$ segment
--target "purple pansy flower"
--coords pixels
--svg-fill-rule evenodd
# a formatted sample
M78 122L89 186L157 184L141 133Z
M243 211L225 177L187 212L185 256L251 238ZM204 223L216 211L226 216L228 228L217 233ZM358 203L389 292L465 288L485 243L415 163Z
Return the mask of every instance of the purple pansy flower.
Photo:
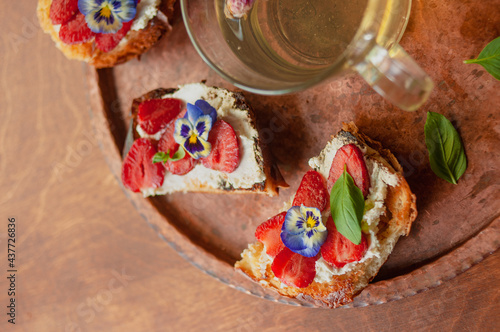
M183 118L176 120L175 125L174 139L179 144L195 159L207 157L210 153L211 149L211 145L208 141L208 136L211 129L217 118L216 110L207 102L203 100L197 100L194 105L187 103L187 110L186 114Z
M281 238L286 247L290 249L291 251L302 255L306 257L312 257L317 255L327 236L327 229L323 224L320 210L317 208L309 207L303 206L294 206L288 210L282 227Z
M85 17L86 23L91 30L96 33L117 33L121 28L123 22L128 22L134 18L136 14L137 0L78 0L78 7L80 11Z

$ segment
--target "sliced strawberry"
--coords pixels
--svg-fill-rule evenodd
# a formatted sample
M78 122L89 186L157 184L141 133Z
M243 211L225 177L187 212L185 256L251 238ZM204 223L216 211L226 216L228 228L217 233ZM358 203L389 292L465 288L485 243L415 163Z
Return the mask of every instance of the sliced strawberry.
M146 133L151 135L156 133L167 126L167 124L178 115L181 110L182 104L181 100L172 98L167 98L165 99L153 99L147 100L141 103L138 108L137 119L140 126Z
M159 151L165 152L166 154L168 151L171 158L174 154L181 146L175 142L174 138L175 124L175 120L179 118L183 117L186 111L184 110L166 126L165 132L163 134L159 142L158 147ZM183 175L187 173L193 169L195 165L195 161L187 152L183 159L176 161L168 161L164 164L165 168L173 174L179 175Z
M296 253L294 253L289 249L285 247L275 258L272 264L271 268L276 277L285 284L293 287L304 288L311 284L314 279L316 274L315 263L319 257L319 255L312 257L306 257Z
M230 124L222 120L218 120L213 126L209 134L208 141L211 145L211 151L208 157L202 159L203 165L208 168L227 173L232 173L239 165L240 160L238 139L234 130Z
M69 22L75 15L77 13L79 13L78 6L78 0L53 0L50 7L50 11L49 16L51 21L53 25L62 24Z
M125 159L122 166L122 181L125 187L134 192L139 192L143 189L154 188L158 188L163 184L165 169L160 163L153 164L152 159L157 150L150 140L145 138L140 138L134 142Z
M327 207L329 199L329 195L327 190L325 181L322 175L316 171L310 169L304 176L295 195L292 205L295 206L299 206L303 205L309 207L315 207L322 211Z
M274 257L285 247L281 239L281 232L282 226L287 212L281 212L281 213L269 219L257 227L255 234L255 237L261 242L265 244L266 252L269 256Z
M369 174L361 150L354 144L348 144L340 148L337 152L333 160L329 173L328 181L327 182L329 192L334 184L344 171L344 165L346 165L346 169L348 173L353 179L355 184L362 192L365 198L366 198L369 192L370 182Z
M75 18L64 24L62 24L59 33L59 37L63 43L71 45L76 44L83 43L88 41L96 34L90 30L90 29L87 25L84 14L78 13Z
M131 21L123 23L122 28L114 34L109 33L107 34L97 34L95 39L96 43L96 47L100 50L104 52L109 52L114 49L127 34L131 28L134 21L132 19Z
M368 243L365 235L362 233L361 243L357 245L352 242L337 231L335 224L331 216L328 218L326 225L328 232L327 238L321 248L321 254L325 261L337 268L341 268L348 263L360 261L368 249Z

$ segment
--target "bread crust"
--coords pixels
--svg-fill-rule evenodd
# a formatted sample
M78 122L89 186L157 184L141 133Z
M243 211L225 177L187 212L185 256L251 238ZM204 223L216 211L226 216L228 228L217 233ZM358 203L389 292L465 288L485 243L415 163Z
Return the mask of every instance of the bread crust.
M131 31L126 35L127 43L121 43L114 49L109 52L104 52L94 47L94 40L81 44L69 45L64 43L59 39L59 35L50 19L50 8L52 0L38 0L37 13L42 29L51 36L57 47L64 53L67 58L87 62L97 68L108 68L125 62L133 58L138 57L149 49L164 35L171 29L168 21L172 19L175 0L163 0L160 4L157 15L149 21L146 27L138 31Z
M188 190L190 192L213 193L229 193L233 194L238 193L256 193L265 194L269 196L278 196L280 187L284 188L288 187L279 169L274 162L267 146L260 140L254 143L259 146L262 153L262 160L263 168L266 178L263 182L254 184L252 188L236 188L230 187L220 188L216 188L199 183ZM140 138L136 130L138 124L137 119L138 108L141 103L147 100L160 98L167 94L171 94L179 90L172 88L167 89L163 88L158 88L147 93L133 100L131 109L133 140ZM230 92L235 100L235 106L240 109L247 111L251 119L252 126L257 129L254 111L244 98L243 94L236 92ZM219 89L223 88L213 87Z
M307 288L298 288L285 286L275 277L271 269L271 261L266 261L263 244L259 242L251 244L242 254L242 260L235 263L235 268L263 286L272 289L282 295L300 300L320 307L335 308L353 301L354 297L362 291L375 276L380 268L384 264L397 241L399 237L409 233L411 226L417 215L416 204L416 198L402 174L402 168L396 159L389 150L382 148L381 144L360 133L353 122L343 124L342 131L337 135L350 135L352 140L359 144L367 147L366 154L385 165L389 170L398 176L399 181L396 187L387 186L388 191L385 201L386 215L381 216L381 222L385 225L376 235L382 249L380 257L372 257L357 265L350 271L343 275L333 276L331 281L327 283L320 283L313 281ZM264 262L265 270L261 268Z

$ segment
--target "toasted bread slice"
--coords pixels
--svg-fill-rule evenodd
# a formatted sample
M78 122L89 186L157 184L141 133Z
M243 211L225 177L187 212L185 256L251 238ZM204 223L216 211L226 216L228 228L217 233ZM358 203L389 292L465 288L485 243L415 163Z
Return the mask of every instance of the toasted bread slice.
M132 28L119 44L119 45L109 52L104 52L96 48L94 44L94 39L81 44L69 45L62 42L59 37L59 31L60 25L53 25L50 19L50 9L52 0L38 0L37 14L42 28L46 33L50 34L57 47L64 53L67 58L74 59L86 62L97 68L105 68L117 65L139 56L148 50L165 34L171 29L169 22L173 16L173 7L176 0L145 0L138 4L136 21L142 21L137 25L137 29L132 26ZM151 12L155 12L155 15L150 19Z
M310 160L310 166L327 178L331 163L337 149L346 144L354 143L363 151L365 161L369 167L370 175L373 185L374 168L378 169L377 174L383 174L386 190L386 194L382 201L385 208L372 227L373 231L370 248L363 258L358 262L349 263L342 269L331 268L321 257L316 263L316 277L310 285L304 288L289 287L276 278L271 268L272 258L267 255L263 243L259 242L251 244L242 252L242 260L236 262L235 267L263 286L274 290L284 296L298 299L317 306L333 308L352 302L354 297L362 291L375 276L392 251L400 236L407 235L417 214L416 205L416 200L402 174L402 168L389 150L383 149L381 145L359 132L357 127L352 123L344 123L342 130L329 142L319 156ZM292 206L285 206L285 211ZM368 199L372 193L371 189Z
M279 187L288 187L278 168L273 162L268 149L259 137L254 113L242 94L217 87L209 87L202 83L181 85L176 89L156 89L132 101L132 136L134 140L141 138L147 138L157 144L161 136L161 131L153 135L148 135L143 132L138 124L137 116L139 105L146 100L164 98L174 98L182 100L184 108L188 102L194 104L196 100L203 99L213 106L217 111L217 116L231 125L234 129L238 138L241 158L238 168L232 173L226 173L209 169L199 163L188 173L184 175L176 175L166 172L163 184L160 188L144 190L143 194L147 196L168 194L176 192L236 193L258 193L273 196L278 195Z

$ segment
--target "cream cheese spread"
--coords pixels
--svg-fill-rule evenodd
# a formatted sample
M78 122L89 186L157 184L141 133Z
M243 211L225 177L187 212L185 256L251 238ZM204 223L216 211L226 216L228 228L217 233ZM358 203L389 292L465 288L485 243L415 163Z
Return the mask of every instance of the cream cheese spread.
M387 186L397 186L399 182L398 176L390 171L387 167L371 158L366 158L367 148L359 145L358 146L364 154L364 158L370 178L370 190L365 202L365 210L362 221L363 229L367 232L369 245L368 250L360 261L349 263L341 268L335 268L328 263L321 257L316 263L316 275L314 281L320 283L330 282L333 275L341 275L349 272L357 265L362 263L371 258L381 256L380 245L376 235L380 218L386 211L384 200L385 201L387 194ZM326 179L328 179L330 168L334 157L338 149L347 144L352 143L348 139L338 136L329 142L320 155L309 160L309 166L319 172ZM259 262L260 270L265 272L265 266L272 263L272 259L265 253L266 248L264 247L261 260ZM285 203L282 211L286 211L292 206L293 198ZM330 211L328 210L323 213L322 218L324 224L330 215ZM280 288L289 287L281 283Z
M157 14L158 10L161 0L143 0L137 5L136 12L136 18L135 18L131 28L132 31L138 31L144 29L147 25L150 20L154 18Z
M386 209L384 202L387 195L387 185L396 186L399 181L398 176L390 171L387 167L373 159L366 157L367 147L357 145L363 153L365 161L370 178L370 190L365 202L365 212L363 216L362 225L363 230L368 231L368 237L369 247L363 258L359 261L350 263L341 268L336 268L327 263L322 257L316 263L316 275L314 281L321 283L329 282L333 275L342 275L352 270L356 265L360 264L373 257L380 257L380 245L376 236L380 216L384 214ZM320 155L309 160L309 165L321 174L328 180L330 168L334 157L338 149L347 144L351 143L348 139L338 135L337 137L330 141L320 154ZM322 217L325 223L330 212L329 211Z
M218 189L250 189L256 184L266 180L262 158L262 153L257 143L258 133L254 127L248 111L236 108L234 95L228 90L210 87L200 83L182 85L175 93L165 95L161 98L176 98L181 100L185 103L194 103L199 99L205 100L217 110L217 117L231 124L239 139L240 151L240 164L233 173L225 173L206 168L202 164L198 164L188 173L184 175L176 175L166 172L162 186L155 189L147 189L142 191L144 196L160 195L175 192L186 192L196 187L208 187ZM161 132L146 136L138 124L136 130L141 137L153 138L158 140L161 136Z
M141 138L146 138L153 139L159 141L161 137L165 130L165 128L152 135L148 134L144 131L140 125L137 125L136 128L137 133L138 133Z

